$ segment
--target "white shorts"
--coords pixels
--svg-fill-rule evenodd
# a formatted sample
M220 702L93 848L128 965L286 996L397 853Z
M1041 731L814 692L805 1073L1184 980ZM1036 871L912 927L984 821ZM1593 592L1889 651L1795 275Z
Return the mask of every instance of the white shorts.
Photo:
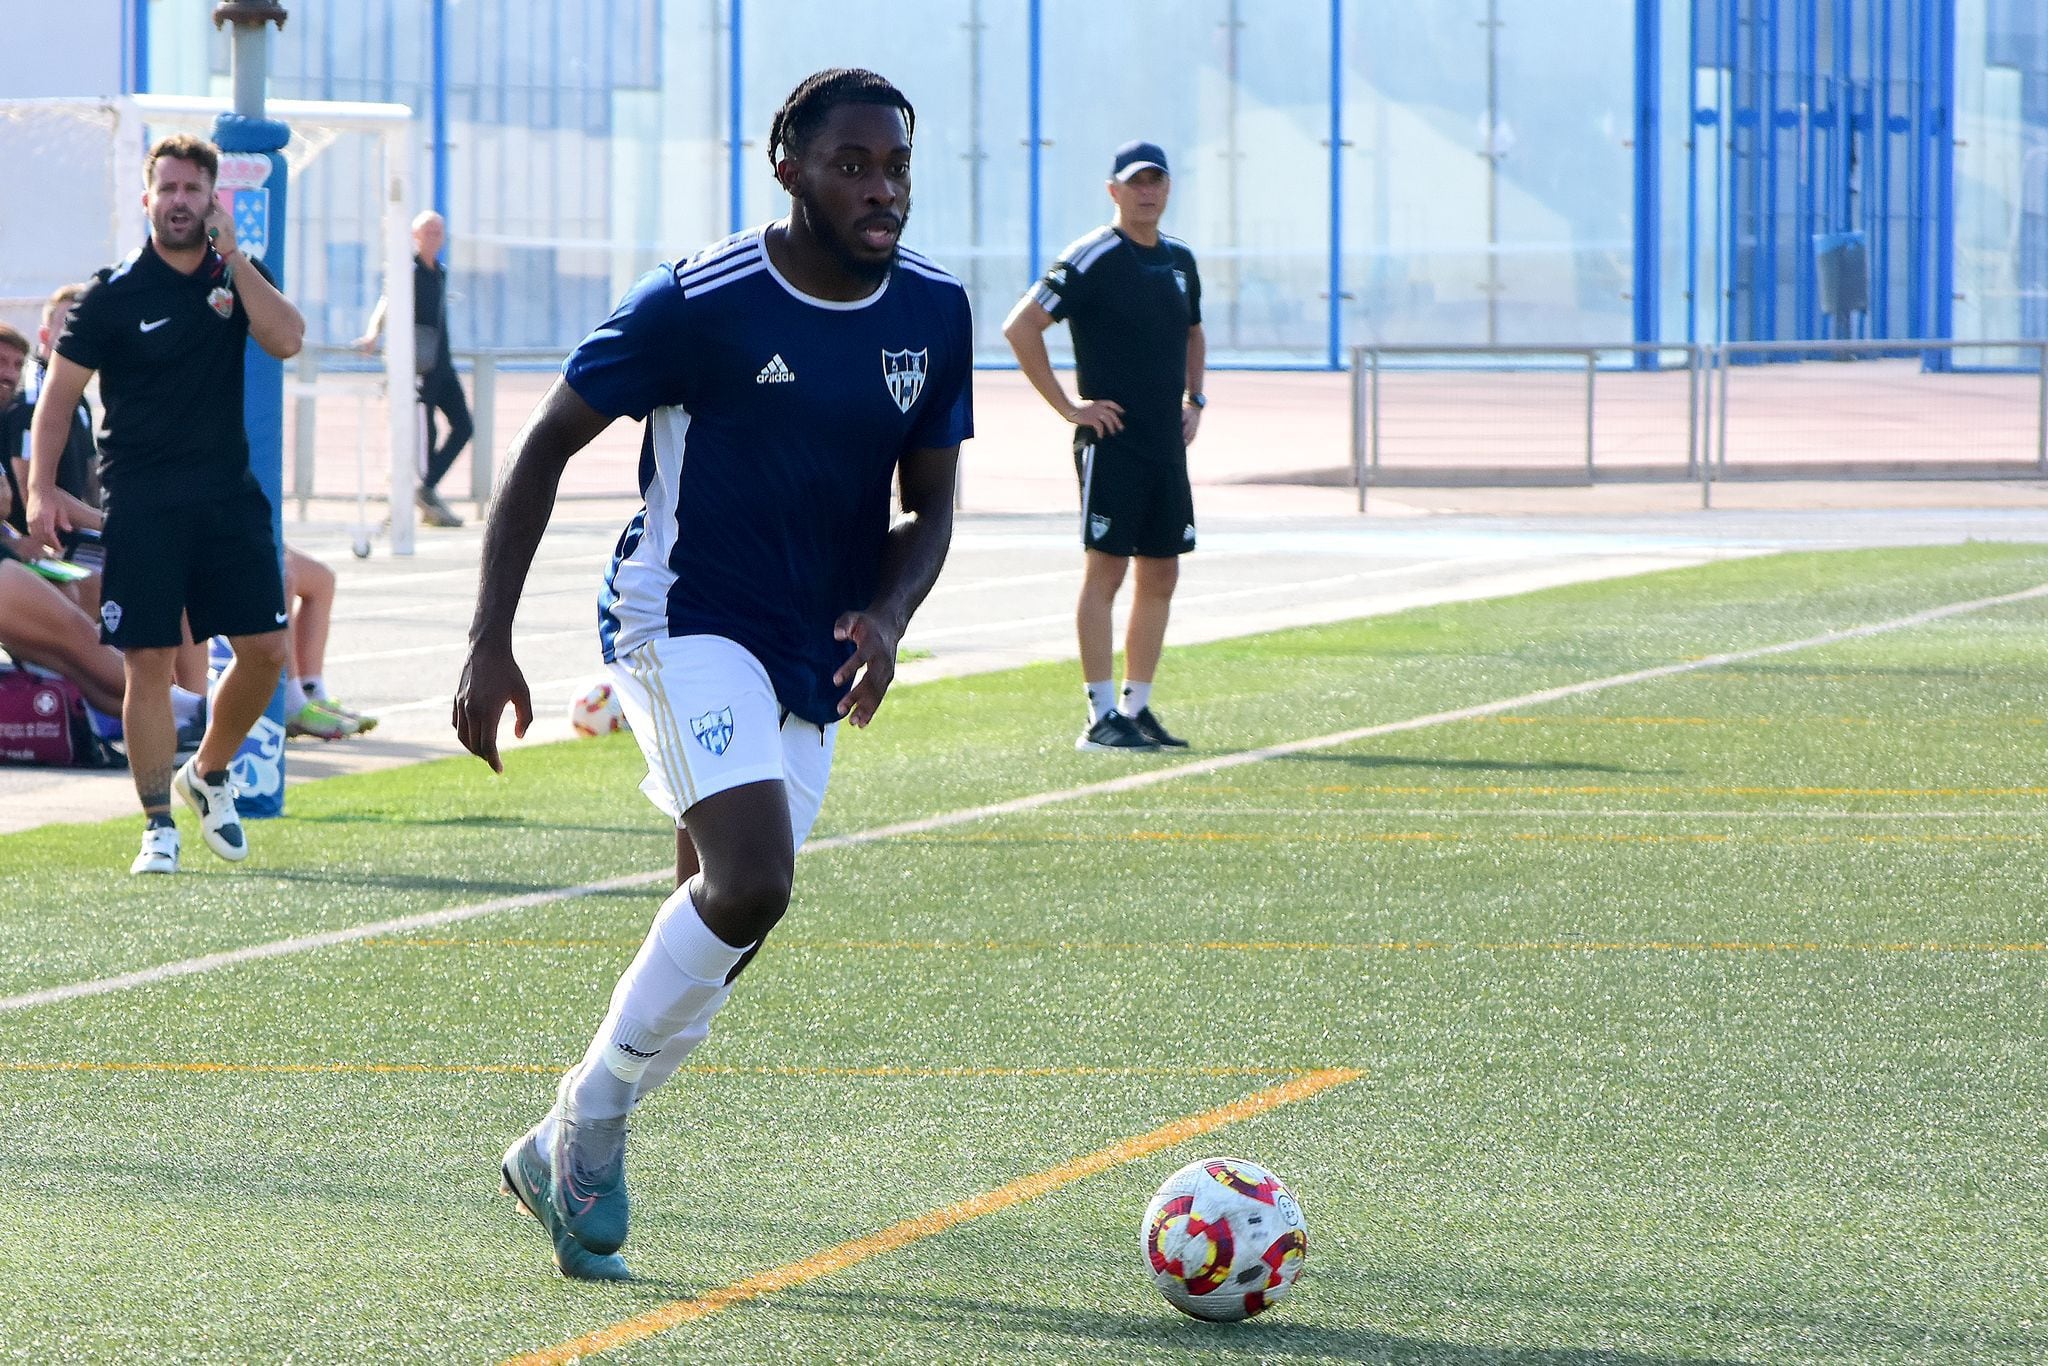
M823 804L836 738L837 723L823 728L783 712L763 666L749 651L723 636L695 635L651 640L608 666L623 708L649 767L641 787L651 801L681 826L690 807L718 792L753 782L779 779L785 786L795 846L801 848Z

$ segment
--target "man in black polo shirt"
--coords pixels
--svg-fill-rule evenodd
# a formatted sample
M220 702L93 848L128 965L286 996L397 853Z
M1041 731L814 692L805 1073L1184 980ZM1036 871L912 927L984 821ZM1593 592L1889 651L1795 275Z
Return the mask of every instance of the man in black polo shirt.
M69 520L55 487L70 420L91 374L100 374L102 476L107 498L101 623L104 639L123 650L126 685L123 719L130 764L147 823L133 873L170 873L178 867L178 838L169 807L172 788L199 815L204 841L221 858L239 862L248 852L228 773L232 757L273 695L285 657L286 608L270 504L252 476L244 417L244 363L247 338L281 360L297 353L304 321L260 267L237 248L232 219L215 201L219 153L210 143L182 134L157 143L144 164L151 239L130 258L97 272L59 337L34 418L29 504L29 537L52 548ZM169 695L183 615L197 638L226 635L235 657L219 683L204 738L193 758L173 772L177 744Z
M1191 250L1159 231L1171 184L1164 152L1155 144L1133 141L1117 149L1107 190L1116 208L1112 223L1075 241L1013 309L1003 328L1024 375L1063 419L1075 425L1074 451L1081 492L1085 570L1076 619L1090 718L1075 747L1082 750L1150 750L1187 744L1167 731L1148 706L1183 554L1197 543L1185 453L1201 418L1206 347L1201 325L1199 277ZM1050 363L1043 333L1060 320L1070 323L1082 402L1070 402ZM1132 559L1137 571L1125 642L1125 681L1120 700L1113 688L1113 604Z
M448 334L447 269L439 258L446 241L445 221L430 209L416 216L411 227L415 246L414 269L415 366L418 374L417 393L426 421L426 451L421 483L414 496L424 522L431 527L461 527L462 521L438 494L438 485L474 432L473 421L453 363ZM387 300L380 297L364 335L354 343L359 351L373 352L385 325ZM448 429L445 441L438 441L436 414L446 418Z

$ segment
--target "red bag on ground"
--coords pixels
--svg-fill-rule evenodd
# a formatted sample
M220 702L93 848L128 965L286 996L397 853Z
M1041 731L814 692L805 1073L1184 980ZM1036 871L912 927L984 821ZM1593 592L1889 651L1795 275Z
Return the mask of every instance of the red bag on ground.
M0 668L0 762L36 765L105 767L112 756L107 746L94 735L81 692L67 680L17 668Z

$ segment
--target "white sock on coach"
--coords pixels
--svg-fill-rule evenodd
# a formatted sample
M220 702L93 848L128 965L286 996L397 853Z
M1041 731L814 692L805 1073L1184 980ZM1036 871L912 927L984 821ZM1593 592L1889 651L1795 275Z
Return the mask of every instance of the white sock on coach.
M1119 709L1125 716L1134 717L1149 705L1149 698L1152 688L1151 682L1134 682L1126 680L1123 689Z
M174 684L171 687L171 700L175 725L181 726L189 724L201 711L204 701L203 697Z
M1100 720L1116 707L1116 693L1112 680L1086 681L1085 687L1090 713L1091 724Z
M564 1080L561 1099L582 1120L622 1119L646 1088L642 1084L651 1066L678 1035L698 1026L707 1034L710 1017L730 993L724 980L750 946L729 946L703 923L685 885L665 901L636 957L617 982L607 1014L579 1065Z

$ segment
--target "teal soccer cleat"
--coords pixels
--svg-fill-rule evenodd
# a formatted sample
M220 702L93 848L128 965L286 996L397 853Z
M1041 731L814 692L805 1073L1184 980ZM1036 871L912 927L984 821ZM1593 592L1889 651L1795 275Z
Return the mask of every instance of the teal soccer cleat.
M571 1235L549 1198L552 1180L548 1158L537 1141L541 1125L537 1125L506 1151L501 1168L503 1192L512 1195L521 1207L541 1224L553 1243L556 1266L569 1279L600 1281L620 1281L632 1278L626 1263L616 1252L605 1255L592 1254Z
M552 1179L548 1192L555 1220L588 1252L601 1256L616 1252L627 1237L629 1205L624 1176L623 1152L626 1129L625 1119L576 1122L566 1106L557 1106L555 1132L548 1156Z

